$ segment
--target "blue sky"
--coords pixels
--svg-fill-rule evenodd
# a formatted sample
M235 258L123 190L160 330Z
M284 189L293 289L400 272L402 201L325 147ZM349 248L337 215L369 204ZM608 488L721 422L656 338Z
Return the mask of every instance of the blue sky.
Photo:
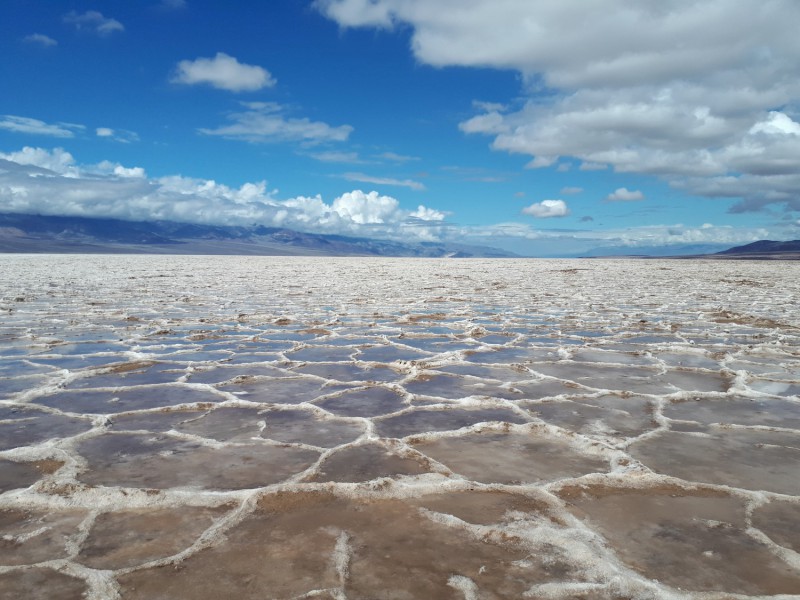
M249 2L95 0L91 2L5 0L0 9L0 211L282 226L309 231L413 240L447 240L496 246L533 256L572 255L599 248L682 250L688 244L729 246L760 239L800 238L800 44L796 35L800 5L793 0L624 1L544 0L281 0Z

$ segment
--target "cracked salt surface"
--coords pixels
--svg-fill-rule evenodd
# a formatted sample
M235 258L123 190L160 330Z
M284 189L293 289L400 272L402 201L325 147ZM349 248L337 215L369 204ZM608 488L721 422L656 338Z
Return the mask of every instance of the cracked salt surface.
M779 262L333 259L222 257L0 255L0 598L260 598L401 599L582 598L587 599L800 597L800 263Z

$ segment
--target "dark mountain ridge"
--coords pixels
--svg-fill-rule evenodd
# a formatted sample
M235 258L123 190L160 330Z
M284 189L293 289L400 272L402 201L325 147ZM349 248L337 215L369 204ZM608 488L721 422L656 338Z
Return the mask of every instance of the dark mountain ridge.
M793 253L800 253L800 240L781 241L761 240L752 243L731 248L717 253L723 255L760 254Z
M260 226L222 226L193 224L168 221L125 221L121 219L0 213L0 252L39 253L121 253L286 255L367 256L430 257L514 257L512 253L494 248L444 242L422 242L416 243L328 234L305 233L289 229Z

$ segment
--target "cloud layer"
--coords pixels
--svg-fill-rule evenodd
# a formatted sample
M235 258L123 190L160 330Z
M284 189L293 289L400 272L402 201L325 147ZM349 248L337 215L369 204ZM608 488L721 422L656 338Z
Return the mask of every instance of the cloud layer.
M26 42L40 45L44 47L50 47L55 46L59 43L56 40L44 34L36 33L25 36L22 40Z
M63 17L64 22L72 25L78 30L88 31L104 37L118 31L124 31L124 26L117 20L113 18L108 18L98 11L90 10L83 13L79 13L72 11Z
M401 207L398 199L372 191L352 190L326 203L320 195L279 199L264 181L246 183L237 188L210 180L184 177L179 175L151 179L142 167L128 167L107 160L93 165L78 165L70 153L60 148L51 150L26 147L18 151L0 154L0 202L3 212L114 218L129 220L172 220L182 222L223 225L264 225L312 232L374 237L410 241L451 241L495 246L518 252L543 256L573 254L599 247L623 247L672 246L682 244L719 244L731 246L766 238L768 231L762 228L736 228L706 224L699 228L675 224L600 231L574 230L541 230L524 223L506 223L478 226L462 226L447 222L445 212L421 205L412 211ZM538 218L558 217L568 213L564 200L546 200L527 207L523 212ZM800 223L786 220L785 227L788 235L800 233Z
M204 128L199 129L200 133L247 141L252 143L291 141L313 144L324 142L336 142L345 141L353 130L350 125L332 126L322 122L317 122L304 118L293 118L286 116L283 106L272 102L250 102L241 104L246 110L232 113L227 117L231 123L214 129Z
M577 159L583 169L612 168L619 172L652 174L694 194L739 199L734 211L758 210L776 204L800 211L800 118L796 113L800 96L800 46L796 42L796 23L800 22L800 4L792 0L710 0L703 2L664 0L588 2L575 0L317 0L318 9L342 26L390 28L402 23L412 27L412 50L419 61L436 66L487 67L520 71L530 100L512 109L498 105L483 105L478 114L461 124L463 132L491 136L493 148L532 156L532 168L546 168Z
M107 161L94 165L78 165L70 153L58 148L52 150L26 147L17 152L0 153L0 204L4 212L115 218L130 220L172 220L182 222L224 225L262 225L318 232L419 240L437 240L437 229L446 216L442 212L422 206L413 211L403 209L397 199L377 192L350 191L327 203L318 195L280 200L268 189L265 181L246 183L236 189L210 180L189 178L178 175L150 179L142 168L125 166Z
M60 123L56 124L49 124L43 121L32 118L13 115L2 115L0 118L0 128L17 133L32 135L38 135L62 138L69 138L73 137L75 131L84 129L82 125Z

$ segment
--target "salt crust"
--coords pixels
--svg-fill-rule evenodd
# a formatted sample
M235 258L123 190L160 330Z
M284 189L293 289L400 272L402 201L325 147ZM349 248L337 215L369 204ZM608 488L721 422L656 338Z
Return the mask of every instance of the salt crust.
M726 431L798 434L798 429L747 422L713 423L668 418L666 410L680 402L741 400L787 402L800 408L800 310L800 265L789 263L638 261L404 261L400 260L200 257L26 256L2 255L0 265L6 275L0 289L0 356L20 362L0 375L0 428L34 421L40 413L85 423L82 431L3 447L0 458L16 462L57 461L63 465L31 486L0 494L0 509L57 513L80 508L88 514L65 544L67 557L20 567L0 566L0 574L44 566L85 581L90 599L118 598L120 575L184 561L202 551L225 543L227 534L257 510L259 499L280 493L324 492L353 502L418 499L445 493L496 492L537 499L560 524L526 513L510 512L504 522L477 526L446 513L419 508L422 516L480 539L501 541L511 535L536 554L557 547L584 579L533 584L524 595L533 598L612 597L717 599L753 597L726 591L686 591L647 578L621 561L590 521L575 515L565 498L569 495L671 489L673 494L713 494L740 499L746 509L745 533L800 576L800 556L752 525L753 511L777 501L800 505L800 497L744 486L672 477L638 460L631 450L681 426L695 436L724 436ZM167 439L213 450L256 445L314 451L319 458L280 483L245 489L158 489L85 485L81 480L92 460L81 454L82 442L115 434L115 418L143 415L186 414L190 422L229 407L254 411L251 437L228 441L213 432L202 435L183 430L183 421L162 433ZM223 507L226 513L181 552L115 571L93 570L80 563L80 552L99 515L128 509ZM578 455L602 459L608 468L564 478L506 484L473 482L419 450L429 442L476 439L489 435L525 436L567 444ZM354 483L310 482L330 456L374 442L397 455L426 463L429 472ZM652 424L635 435L622 435L602 420L572 428L535 416L537 404L599 407L609 415L631 416L626 410L602 407L607 396L642 399ZM319 424L354 424L362 432L334 448L261 436L270 418L283 410L298 411ZM405 406L371 418L340 416L322 407L325 401L376 387L396 392ZM338 531L331 561L341 585L296 596L345 598L355 542L347 531ZM156 396L166 391L205 394L214 401L181 402L114 412L114 398L132 392ZM108 410L96 413L75 412L43 403L66 390L108 392ZM236 376L213 383L194 383L192 377L219 369L253 351L244 368L267 368L272 375ZM296 370L309 364L353 365L364 374L346 382ZM394 440L379 436L381 423L417 418L424 428ZM442 576L466 600L482 597L473 578L451 573ZM465 394L446 398L426 382L445 376L464 386ZM302 401L269 396L270 384L280 379L293 384ZM390 362L360 359L370 348L397 351ZM455 422L451 428L424 430L427 415ZM482 420L482 411L503 411L518 422ZM42 527L12 537L20 545L36 538ZM370 369L392 374L394 379L369 381ZM490 360L508 350L515 361ZM329 354L335 361L296 360ZM736 285L736 281L758 281L760 286ZM124 432L147 436L147 429Z

